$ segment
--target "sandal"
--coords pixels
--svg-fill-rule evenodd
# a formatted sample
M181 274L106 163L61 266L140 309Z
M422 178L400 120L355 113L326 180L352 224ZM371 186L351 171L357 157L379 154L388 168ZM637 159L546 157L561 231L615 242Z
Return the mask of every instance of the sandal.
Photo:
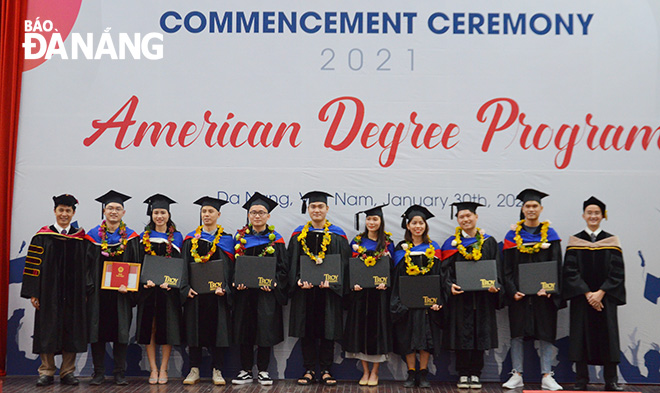
M152 370L150 373L150 378L149 376L148 383L152 385L153 385L157 384L158 380L158 371L156 370Z
M316 382L315 376L315 372L311 370L307 370L297 381L298 385L307 386L312 384Z
M332 376L328 370L325 370L321 372L322 377L321 382L326 386L336 386L337 384L337 380L333 377Z

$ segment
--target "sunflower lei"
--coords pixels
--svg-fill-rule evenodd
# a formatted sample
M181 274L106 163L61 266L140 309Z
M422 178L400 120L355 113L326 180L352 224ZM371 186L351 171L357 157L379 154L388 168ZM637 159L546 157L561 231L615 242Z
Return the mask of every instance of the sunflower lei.
M456 247L459 253L467 260L472 260L476 261L480 260L482 256L482 252L481 252L484 240L482 232L480 228L476 228L476 233L475 238L477 239L476 243L472 247L471 253L468 253L465 246L462 245L461 234L462 230L461 227L457 227L456 229L454 242L452 240L452 245Z
M151 228L148 224L145 228L142 238L142 241L144 245L144 253L151 255L157 255L154 249L152 249L150 239ZM174 226L169 226L168 231L166 254L165 257L167 258L171 258L172 252L172 242L174 237L174 233L175 229Z
M203 226L198 226L195 232L194 236L191 241L192 245L190 253L196 263L206 263L212 256L215 253L219 240L223 233L224 229L219 225L217 225L217 229L215 237L213 241L212 246L207 254L201 257L197 252L199 239L201 238L201 234Z
M324 232L323 239L321 245L321 251L316 257L311 253L307 245L306 240L307 235L312 222L310 221L306 223L297 239L301 243L303 251L309 258L317 264L322 264L325 257L325 253L327 250L327 246L331 243L331 238L329 228L331 224L327 219L323 230Z
M250 223L239 230L235 236L237 243L235 246L235 257L238 257L244 255L246 249L245 245L247 241L244 239L245 235L251 232L252 225ZM267 245L257 257L262 257L268 254L273 254L275 251L273 245L276 239L276 236L274 232L275 227L271 225L267 227L268 232L269 230L268 236L269 242Z
M378 259L380 259L387 252L387 248L391 242L391 238L392 234L388 232L385 232L385 243L382 249L376 251L373 255L366 255L367 250L365 247L361 246L362 238L360 234L359 234L354 238L355 244L357 247L356 251L358 254L358 258L364 262L367 267L370 267L375 265Z
M426 266L420 269L420 267L412 263L410 254L413 247L414 247L412 243L407 242L402 245L403 248L405 248L405 254L404 258L406 265L406 272L408 275L415 276L420 274L424 275L430 271L434 264L435 249L430 240L427 249L424 254L427 258L428 262Z
M120 243L118 247L113 251L108 251L108 244L107 240L108 234L108 230L106 220L104 220L99 228L98 233L102 241L101 246L101 254L106 257L112 257L123 254L127 241L126 224L122 221L120 221L119 230L120 239Z
M516 241L517 248L520 252L525 253L531 254L536 253L542 248L548 248L550 243L547 243L548 235L548 229L550 225L550 221L545 221L541 223L541 237L540 241L536 243L531 247L523 246L523 241L520 235L520 231L522 230L522 224L525 222L522 220L516 223L515 234L514 240Z

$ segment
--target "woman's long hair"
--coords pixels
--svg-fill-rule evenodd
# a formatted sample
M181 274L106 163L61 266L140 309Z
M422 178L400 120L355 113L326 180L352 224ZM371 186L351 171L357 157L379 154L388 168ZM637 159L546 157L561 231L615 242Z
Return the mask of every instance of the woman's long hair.
M383 217L377 216L380 217L381 222L379 227L377 231L377 243L376 250L379 250L385 247L386 238L385 236L384 221ZM365 222L365 227L364 232L360 235L364 240L364 238L368 238L368 234L369 232Z

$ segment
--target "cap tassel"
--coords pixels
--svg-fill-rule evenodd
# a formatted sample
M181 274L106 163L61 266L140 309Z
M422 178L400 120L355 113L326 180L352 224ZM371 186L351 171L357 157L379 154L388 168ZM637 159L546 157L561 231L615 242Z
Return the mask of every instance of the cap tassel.
M360 230L359 225L359 213L356 213L354 216L354 226L357 231L359 231Z
M305 200L302 201L301 213L304 214L306 213L307 208L307 204Z
M404 216L403 215L401 223L401 227L404 229L407 229L406 221L406 217Z
M450 205L450 220L454 218L453 211L454 205L452 205L454 204Z
M525 217L523 213L522 209L521 207L520 214L520 218L521 220L525 219Z

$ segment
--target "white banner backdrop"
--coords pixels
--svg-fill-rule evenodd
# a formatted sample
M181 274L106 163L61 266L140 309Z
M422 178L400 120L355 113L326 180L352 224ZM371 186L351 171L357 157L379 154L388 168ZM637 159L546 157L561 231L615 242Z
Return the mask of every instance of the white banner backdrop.
M125 222L140 233L147 220L142 200L158 191L177 201L171 216L185 235L198 224L198 208L191 202L203 195L217 195L231 202L222 208L221 225L233 232L245 223L245 212L240 207L254 190L270 195L280 203L271 221L285 238L308 217L300 214L300 194L317 189L333 193L329 219L353 236L353 213L387 201L386 224L398 240L402 238L399 215L413 203L425 205L437 216L430 223L432 239L442 243L457 224L449 218L449 203L470 200L481 202L479 226L501 241L520 211L514 196L528 186L549 192L542 218L549 219L564 241L585 226L580 216L582 201L593 194L607 203L610 217L603 228L620 236L626 262L628 304L620 309L622 381L659 383L660 334L657 330L660 284L659 245L652 240L659 220L660 165L659 30L660 5L653 1L472 1L401 2L393 1L277 2L201 1L184 5L175 1L99 1L61 0L56 10L44 0L30 2L25 45L26 69L23 79L12 232L12 270L9 311L9 373L36 374L35 355L30 354L33 312L28 301L18 297L25 245L40 226L53 223L51 195L71 192L81 201L75 218L85 229L98 225L100 206L93 199L111 189L130 195ZM510 371L508 325L505 311L500 311L500 348L489 353L484 379L501 379ZM295 339L288 339L276 348L273 370L279 377L297 377L301 367ZM572 378L567 355L568 311L560 312L557 369L560 381ZM338 377L353 378L360 374L352 361L344 360L337 351ZM439 379L455 378L449 353L432 370ZM405 370L402 360L393 357L384 375L402 379ZM137 345L129 373L149 369ZM186 356L176 352L172 375L180 374ZM79 369L88 374L91 357L79 356ZM234 357L227 370L239 367Z

